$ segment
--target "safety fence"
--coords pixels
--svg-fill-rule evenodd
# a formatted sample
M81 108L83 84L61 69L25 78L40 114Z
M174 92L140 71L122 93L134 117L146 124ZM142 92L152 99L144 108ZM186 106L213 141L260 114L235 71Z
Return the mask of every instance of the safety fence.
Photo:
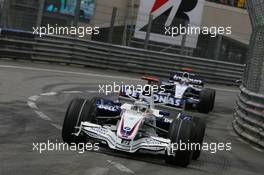
M230 85L238 85L237 80L241 80L245 65L224 62L193 57L166 53L145 50L116 45L70 37L54 36L47 35L41 38L28 32L9 30L1 30L0 41L0 57L6 57L16 59L24 59L32 61L44 61L61 63L76 64L85 66L129 72L151 75L168 78L171 73L185 67L193 68L193 72L204 78L205 82L212 83Z
M262 147L264 147L264 95L262 94L257 94L252 92L248 90L243 86L241 86L241 94L239 95L239 99L237 102L237 108L234 117L233 126L237 134L253 143L258 145Z

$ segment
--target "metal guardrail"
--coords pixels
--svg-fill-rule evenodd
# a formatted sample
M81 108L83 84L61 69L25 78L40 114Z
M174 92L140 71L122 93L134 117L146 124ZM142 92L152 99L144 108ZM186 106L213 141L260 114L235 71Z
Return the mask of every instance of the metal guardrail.
M234 117L233 125L234 129L240 136L253 143L264 148L264 95L254 93L246 89L245 87L241 86L241 93L237 102L237 108Z
M40 38L27 32L8 30L2 30L0 37L0 57L8 57L16 59L25 59L33 61L37 60L42 61L76 64L107 69L151 75L168 78L171 73L184 67L190 67L193 69L193 73L199 74L206 82L219 84L234 85L239 85L236 81L242 77L245 65L243 65L212 60L193 57L157 52L115 45L69 37L55 36L45 36Z

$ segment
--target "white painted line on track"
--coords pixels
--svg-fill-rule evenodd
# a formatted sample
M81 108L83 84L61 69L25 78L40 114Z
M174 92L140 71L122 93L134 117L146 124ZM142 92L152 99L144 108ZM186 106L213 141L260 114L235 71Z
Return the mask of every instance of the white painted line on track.
M57 95L57 92L49 92L40 94L42 96L52 96Z
M56 70L41 68L28 67L18 66L2 65L0 65L0 68L6 68L19 69L35 71L41 71L57 73L71 74L78 75L92 76L96 77L111 78L121 79L132 80L137 80L135 81L141 80L136 78L132 78L121 76L113 76L100 74L90 73L85 73L69 71Z
M30 108L34 110L34 111L37 115L39 117L44 120L52 122L52 119L48 116L42 112L40 111L39 110L38 105L37 107L36 101L40 98L42 97L40 96L54 96L59 94L60 93L58 92L46 92L48 93L43 93L39 95L36 95L29 97L27 103ZM82 91L64 91L60 92L61 93L68 94L72 94L83 93ZM62 130L62 126L54 123L50 123L52 126L59 130ZM91 91L87 91L85 92L90 92L91 94Z
M54 123L51 123L51 125L59 130L62 130L62 126Z
M63 91L60 93L69 94L75 94L82 93L82 91Z
M100 91L87 91L85 92L92 93L98 93Z
M134 174L134 172L120 163L119 163L109 160L106 161L115 167L119 170L126 173Z
M28 98L29 100L33 101L37 101L39 97L40 99L40 96L36 95L34 96L32 96Z
M39 117L44 120L48 121L52 121L52 119L50 118L42 112L37 110L40 109L37 107L39 106L37 106L35 101L36 101L41 97L37 95L35 95L30 97L29 96L27 103L30 108L32 108L37 115Z
M52 121L52 119L42 112L40 111L35 110L35 113L42 119L48 121Z
M38 109L38 108L35 102L29 101L27 103L30 108L34 109Z

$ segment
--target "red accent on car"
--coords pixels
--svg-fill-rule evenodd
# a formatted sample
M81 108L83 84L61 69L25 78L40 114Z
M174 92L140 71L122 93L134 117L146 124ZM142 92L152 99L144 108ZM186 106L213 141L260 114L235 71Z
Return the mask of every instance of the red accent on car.
M153 82L157 82L161 81L157 78L152 76L144 76L140 79L149 81Z
M190 68L182 68L182 71L189 72L190 72L194 69Z

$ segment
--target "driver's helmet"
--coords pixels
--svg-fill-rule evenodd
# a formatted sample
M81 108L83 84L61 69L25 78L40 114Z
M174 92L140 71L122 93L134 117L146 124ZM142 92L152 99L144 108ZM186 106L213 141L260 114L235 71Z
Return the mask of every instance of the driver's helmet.
M150 104L148 102L142 101L137 101L134 103L133 110L134 110L138 112L147 112L150 107Z
M189 73L185 72L184 72L182 76L182 78L180 82L180 84L184 85L188 85L190 81L189 77L190 77Z

